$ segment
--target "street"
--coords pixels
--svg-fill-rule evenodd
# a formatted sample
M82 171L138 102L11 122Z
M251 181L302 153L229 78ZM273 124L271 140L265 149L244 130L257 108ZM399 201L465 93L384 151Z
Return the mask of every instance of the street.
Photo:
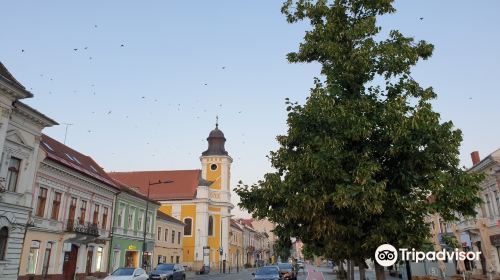
M253 279L252 273L256 269L244 269L237 273L223 274L215 273L204 275L187 274L187 280L209 280L213 279L228 280L249 280ZM335 280L336 276L334 275L330 266L314 266L308 265L306 268L306 272L300 270L297 280ZM371 269L366 269L366 278L371 280L375 280L375 272ZM386 279L391 280L396 280L400 278L390 276L387 272ZM355 280L359 280L359 275L357 269L355 271Z
M252 273L256 269L242 269L239 273L235 273L225 274L215 273L204 275L187 274L187 279L189 280L193 279L194 280L209 280L213 279L228 280L249 280L253 279ZM308 279L308 273L301 270L298 275L297 280L323 280L322 273L320 272L311 272Z

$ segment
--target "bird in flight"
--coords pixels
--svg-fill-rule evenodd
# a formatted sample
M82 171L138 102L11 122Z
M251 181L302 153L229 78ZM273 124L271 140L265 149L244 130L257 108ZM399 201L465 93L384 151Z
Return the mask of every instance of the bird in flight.
M122 44L121 43L121 47L124 47L126 45Z
M78 51L78 48L75 48L72 50L77 51Z
M418 19L422 20L425 18L421 17Z
M26 50L22 49L21 48L21 52L24 52Z

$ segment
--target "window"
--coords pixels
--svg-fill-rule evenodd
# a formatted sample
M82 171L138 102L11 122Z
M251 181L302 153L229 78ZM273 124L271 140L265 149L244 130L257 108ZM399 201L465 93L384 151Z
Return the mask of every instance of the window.
M84 224L85 222L86 211L87 205L87 201L82 200L81 203L80 215L79 222L80 224Z
M122 210L121 208L118 214L118 219L117 217L118 221L118 227L122 227L123 223L122 221L123 219L123 215Z
M167 228L165 229L164 240L166 242L168 242L168 229Z
M131 229L133 229L133 215L134 209L130 207L129 209L128 218L128 227Z
M174 261L174 257L172 255L171 257L171 263L175 262Z
M108 216L108 207L103 207L102 224L102 228L105 229L106 229Z
M185 218L184 221L185 224L184 229L184 236L191 236L192 228L192 219L190 218Z
M49 267L51 254L52 244L51 242L48 242L46 246L45 252L44 255L42 270L42 275L44 276L48 274L48 269Z
M99 247L97 248L96 257L96 267L95 271L98 272L100 272L101 271L102 261L103 247Z
M8 228L6 227L2 227L0 230L0 260L5 260L5 255L7 247L8 239Z
M180 256L176 256L176 263L179 264L180 260Z
M142 231L144 226L143 223L143 213L139 213L138 220L138 224L137 228L141 231Z
M158 255L158 259L157 263L160 264L162 263L163 257L162 255Z
M158 227L157 235L157 239L160 240L161 240L161 227Z
M42 188L42 186L39 190L37 207L36 216L43 217L44 215L45 207L47 196L47 188Z
M181 238L181 233L179 230L178 235L178 244L180 244Z
M40 241L34 240L31 242L30 253L29 251L28 261L27 274L35 274L36 270L36 267L38 259L40 245Z
M213 171L217 170L217 164L211 164L210 167L211 170Z
M208 223L208 234L209 236L213 236L213 229L214 225L213 216L209 216Z
M486 197L486 201L488 210L488 217L492 217L493 215L493 210L491 204L490 198L488 194L486 194L485 197Z
M71 197L70 206L69 215L69 219L72 223L74 221L76 213L77 202L77 198L75 197Z
M146 221L147 227L147 231L148 233L151 232L151 218L152 217L148 216Z
M495 189L494 194L497 208L497 212L499 216L500 214L500 199L498 195L498 193Z
M8 173L7 174L8 190L12 192L16 190L17 183L18 181L21 159L15 157L11 157L9 163Z
M175 242L175 232L176 231L172 230L171 243L174 244Z
M61 198L62 194L59 192L55 192L52 206L51 219L57 220L59 215L60 206L61 202Z
M93 225L97 226L98 225L99 211L100 206L99 205L95 205L94 208L93 221Z

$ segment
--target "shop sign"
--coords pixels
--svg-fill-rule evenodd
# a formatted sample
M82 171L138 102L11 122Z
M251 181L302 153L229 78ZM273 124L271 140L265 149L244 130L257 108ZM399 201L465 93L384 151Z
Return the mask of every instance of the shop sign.
M137 250L137 247L134 245L129 245L128 248L128 250Z

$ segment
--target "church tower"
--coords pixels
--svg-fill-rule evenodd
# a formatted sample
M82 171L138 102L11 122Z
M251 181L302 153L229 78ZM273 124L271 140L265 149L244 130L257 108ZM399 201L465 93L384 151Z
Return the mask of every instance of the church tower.
M225 149L225 145L226 139L223 132L219 129L217 120L215 129L210 132L207 139L208 143L208 149L202 153L200 158L202 169L202 178L209 182L208 193L209 202L207 227L209 228L207 234L208 237L207 244L210 249L210 261L213 265L214 262L219 264L223 261L229 259L229 234L231 214L231 210L234 206L231 203L230 168L233 161Z

